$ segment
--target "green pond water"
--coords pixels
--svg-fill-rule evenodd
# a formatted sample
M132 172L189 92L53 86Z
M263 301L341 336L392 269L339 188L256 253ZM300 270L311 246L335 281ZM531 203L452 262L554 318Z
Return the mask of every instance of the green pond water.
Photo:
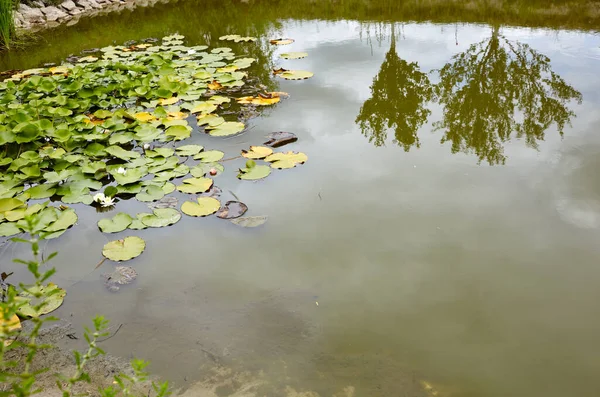
M221 366L263 382L261 395L282 395L286 387L332 397L353 386L356 396L472 396L558 397L600 395L600 314L600 76L600 37L587 23L545 26L543 17L534 27L451 14L428 15L426 10L360 9L347 2L319 2L285 6L277 2L172 2L92 19L40 33L36 45L0 56L1 70L29 68L61 60L82 50L175 33L186 35L186 44L224 45L217 37L230 33L258 36L262 41L252 45L232 45L237 53L247 53L259 61L249 74L271 89L288 92L291 97L251 120L245 134L221 140L198 134L185 141L223 150L231 158L272 131L293 131L300 140L287 148L308 154L307 163L257 183L237 180L233 171L217 177L225 199L232 192L250 207L248 215L268 215L268 222L259 229L242 229L214 217L198 219L186 217L170 228L118 233L116 238L136 234L147 240L147 251L130 263L140 274L135 283L111 294L103 287L101 274L111 271L109 262L94 271L104 244L116 236L101 234L95 222L119 211L133 213L145 210L143 203L121 202L113 213L99 214L91 207L76 206L79 224L45 248L58 251L55 282L68 290L67 298L56 314L80 327L100 312L122 329L103 345L109 353L128 358L135 356L152 360L151 371L185 389L211 376L211 368ZM271 67L311 70L316 76L306 81L286 81L272 77ZM0 256L2 271L16 270L10 260L23 252L13 244L4 244ZM291 51L307 51L305 60L283 61L277 55ZM273 47L263 40L279 37L296 39L290 46ZM233 395L234 386L219 389L219 395ZM429 382L436 390L424 388L421 381Z

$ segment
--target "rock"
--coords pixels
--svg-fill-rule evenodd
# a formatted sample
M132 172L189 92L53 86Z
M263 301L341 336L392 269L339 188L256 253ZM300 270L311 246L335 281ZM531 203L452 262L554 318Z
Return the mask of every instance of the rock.
M33 8L29 7L24 4L20 4L19 11L23 17L26 22L31 23L40 23L45 21L46 19L43 13L42 13L41 9L37 8Z
M77 0L77 4L81 7L85 8L86 9L91 9L92 7L88 0Z
M69 10L69 14L73 16L79 15L83 13L83 10L77 7L70 11Z
M44 14L45 15L47 20L51 22L56 21L59 19L64 18L68 15L63 11L56 7L52 6L48 6L41 9L41 10Z
M69 12L77 8L77 5L71 0L67 0L60 4L60 8L61 7L68 12Z
M39 0L35 0L37 1L33 1L32 4L34 5L38 8L44 8L45 6L45 4L41 1Z
M99 4L96 0L88 0L88 1L92 7L92 8L99 9L103 8L103 6Z

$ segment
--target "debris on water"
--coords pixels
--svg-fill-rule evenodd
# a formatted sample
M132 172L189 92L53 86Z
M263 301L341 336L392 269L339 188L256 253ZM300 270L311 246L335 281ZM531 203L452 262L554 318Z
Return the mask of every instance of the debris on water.
M137 272L132 267L128 266L116 266L114 272L102 275L105 279L104 284L107 289L112 292L118 291L122 285L126 285L132 283L137 277Z
M152 209L176 208L178 204L178 199L175 197L170 196L166 196L161 199L155 202L151 203L148 204L148 207Z
M298 137L294 134L290 132L280 131L271 133L265 137L269 139L263 144L273 148L277 148L297 141Z
M225 219L232 219L237 218L243 215L248 209L247 205L241 202L237 201L228 201L224 206L220 208L216 215L218 218Z

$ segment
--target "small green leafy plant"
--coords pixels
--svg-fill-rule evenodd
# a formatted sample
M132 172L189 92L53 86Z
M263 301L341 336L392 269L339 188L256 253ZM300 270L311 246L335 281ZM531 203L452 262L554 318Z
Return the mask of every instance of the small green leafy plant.
M39 336L43 325L57 320L57 318L42 315L57 308L62 301L65 292L51 283L45 284L55 272L55 268L45 269L47 264L57 255L53 253L45 258L41 255L38 236L35 234L36 226L40 221L39 216L31 215L24 219L24 228L29 235L30 239L12 238L13 242L27 244L31 247L32 260L15 259L15 262L25 265L35 281L31 284L8 285L4 281L7 275L2 274L0 294L0 384L5 385L0 391L0 397L8 396L25 397L36 394L42 391L36 384L36 377L49 369L33 370L34 358L43 350L53 346L39 344ZM73 387L82 382L91 383L92 379L86 369L86 365L91 360L106 353L98 345L99 340L108 336L108 320L101 316L96 316L93 320L93 329L86 328L84 334L89 349L83 353L74 350L75 371L71 376L57 375L57 385L64 397L74 396ZM131 363L133 375L120 374L114 377L113 385L98 392L102 397L141 395L136 387L149 380L148 374L145 370L149 362L134 359ZM161 384L151 383L156 396L163 397L170 394L167 382ZM18 359L9 359L7 352L20 348ZM25 330L21 331L20 319L28 320L32 325Z

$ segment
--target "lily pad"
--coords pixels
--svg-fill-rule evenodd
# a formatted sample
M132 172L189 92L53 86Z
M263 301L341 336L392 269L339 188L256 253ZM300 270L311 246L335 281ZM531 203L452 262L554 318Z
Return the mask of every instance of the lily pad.
M220 160L224 157L224 153L222 151L214 150L211 150L207 151L201 152L194 156L195 161L196 160L200 160L201 162L208 163L216 162Z
M98 222L98 226L102 232L107 233L113 233L120 232L126 229L131 224L133 220L129 214L123 213L118 213L112 218L108 218L102 219Z
M219 37L219 40L233 41L237 43L238 42L253 42L257 40L255 37L245 37L238 35L227 35Z
M294 152L290 151L286 153L275 153L265 158L265 161L273 163L271 164L271 168L284 169L294 168L298 164L302 164L308 160L306 154L299 152Z
M187 201L183 203L181 207L181 211L187 215L197 217L202 217L207 216L213 214L218 211L220 207L220 203L217 199L210 197L199 197L196 202Z
M176 148L177 155L186 157L189 156L193 156L199 153L203 150L203 146L197 145L184 145Z
M253 227L257 227L264 224L267 220L268 218L265 216L253 216L249 217L242 217L229 220L234 224L238 225L239 226L252 228Z
M76 213L73 209L69 208L61 211L59 215L57 220L45 228L44 227L44 232L58 232L67 229L76 223L78 219Z
M108 259L115 261L124 261L132 259L140 255L145 250L145 240L135 236L130 236L123 239L109 242L104 247L102 253Z
M287 80L302 80L310 78L314 76L314 73L308 71L300 70L286 70L280 73L276 73L276 75L283 78Z
M294 43L295 40L294 39L284 38L277 38L279 39L274 39L270 40L270 44L277 45L286 45Z
M18 234L22 232L20 228L18 227L16 223L4 222L5 223L0 223L0 236L5 237L12 236Z
M14 340L13 336L15 331L22 329L19 317L15 314L11 316L7 319L5 319L5 312L3 307L0 307L0 339L4 339L4 345L9 346Z
M270 174L271 170L269 166L265 165L256 165L252 167L241 168L237 178L244 180L257 180L262 179L266 177Z
M308 56L308 53L304 52L291 52L287 53L284 53L280 55L281 58L286 59L299 59L304 58Z
M161 209L154 209L153 214L141 218L141 222L146 226L156 228L161 227L165 227L177 223L181 218L181 213L175 209L171 208L165 208Z
M215 127L207 127L208 133L212 136L228 136L237 134L241 132L245 129L245 124L241 122L225 122Z
M251 159L263 159L273 153L273 150L270 148L262 146L250 146L250 150L249 151L243 150L241 155L246 158Z
M113 272L108 274L103 274L104 280L105 278L104 284L109 291L114 292L118 291L120 288L120 286L130 284L137 278L137 274L136 270L129 266L116 266Z
M196 194L201 193L208 191L213 184L213 180L209 178L199 177L201 178L192 178L184 179L182 185L177 186L177 190L184 193Z
M190 137L191 135L191 131L188 127L180 125L174 125L170 127L165 131L165 135L169 137L173 137L174 140L182 140Z
M225 219L232 219L237 218L245 214L248 209L247 205L241 202L237 201L228 201L225 205L219 209L216 215L218 218Z
M51 282L45 286L35 286L28 288L28 291L19 292L18 299L24 303L18 310L18 314L22 317L34 317L36 318L42 315L50 313L60 307L66 295L66 291ZM41 298L34 298L37 293L43 294Z
M221 174L224 170L224 166L219 163L201 163L196 166L190 169L190 174L195 177L198 178L206 176L208 174L213 177Z
M149 185L144 188L141 192L136 195L136 199L142 202L150 202L159 200L164 197L166 193L164 191L161 187L154 185Z

